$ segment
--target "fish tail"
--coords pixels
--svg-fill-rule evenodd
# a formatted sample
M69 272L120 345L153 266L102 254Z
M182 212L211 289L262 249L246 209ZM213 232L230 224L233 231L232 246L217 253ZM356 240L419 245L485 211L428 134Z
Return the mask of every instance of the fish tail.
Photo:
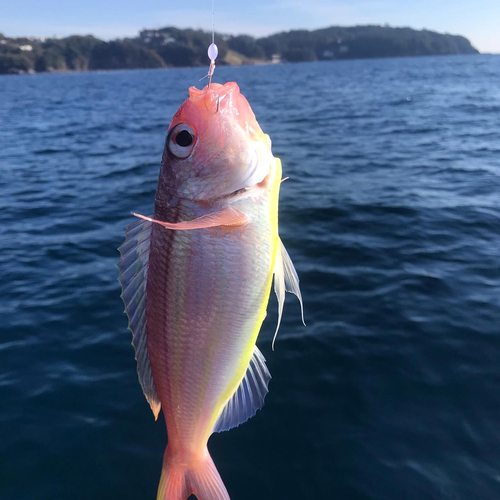
M202 456L187 460L182 460L170 453L169 447L167 446L164 457L162 472L157 496L157 500L187 500L190 495L194 494L198 500L230 500L228 493L211 457L206 447Z

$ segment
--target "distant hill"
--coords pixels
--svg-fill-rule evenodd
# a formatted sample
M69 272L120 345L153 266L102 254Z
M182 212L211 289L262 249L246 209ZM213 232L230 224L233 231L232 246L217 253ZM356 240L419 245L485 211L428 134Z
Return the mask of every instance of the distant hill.
M0 74L11 74L56 71L73 71L198 66L208 65L206 51L211 41L211 34L200 30L168 27L156 30L142 30L137 38L122 39L106 42L91 36L72 36L65 38L38 38L34 37L8 38L0 33ZM290 62L385 57L462 54L475 54L479 53L465 37L408 28L395 28L387 26L357 26L353 27L331 27L312 31L304 30L294 30L256 39L248 35L234 35L215 34L219 50L218 64L232 65L271 62Z
M331 27L313 31L299 30L278 33L256 41L264 48L267 58L273 53L279 53L282 58L290 62L294 61L336 59L349 59L383 57L392 57L461 54L475 54L479 53L464 36L444 34L426 30L416 30L409 28L394 28L387 26L356 26L354 27Z

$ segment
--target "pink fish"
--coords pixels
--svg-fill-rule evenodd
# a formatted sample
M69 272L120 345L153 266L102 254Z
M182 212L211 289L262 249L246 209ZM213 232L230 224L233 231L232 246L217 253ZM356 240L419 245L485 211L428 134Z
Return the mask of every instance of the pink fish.
M207 449L209 435L240 425L253 416L263 405L271 376L255 343L266 313L273 275L279 306L278 327L283 309L285 290L293 292L301 299L297 275L278 235L278 201L281 178L281 161L272 155L270 138L262 132L248 103L236 83L212 84L202 90L189 88L190 97L183 103L170 124L163 155L153 215L139 220L128 228L119 263L122 292L136 355L140 383L156 419L162 408L168 436L157 500L185 500L193 493L200 500L229 500L229 495Z

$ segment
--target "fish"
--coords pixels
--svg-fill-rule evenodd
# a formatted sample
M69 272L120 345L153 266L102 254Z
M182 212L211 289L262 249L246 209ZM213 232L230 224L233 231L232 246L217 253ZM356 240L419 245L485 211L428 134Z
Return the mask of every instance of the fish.
M271 376L256 341L265 317L273 279L278 301L278 322L275 339L281 320L286 290L299 297L303 320L303 309L298 277L290 258L278 235L278 209L282 170L281 161L273 156L270 137L262 131L248 102L234 81L223 84L212 83L203 89L189 88L189 96L174 116L168 129L161 164L153 214L147 216L135 214L139 219L127 228L118 263L123 299L135 350L139 381L156 419L162 409L167 429L168 441L164 455L157 500L186 500L192 493L200 500L229 500L229 495L206 446L211 434L228 430L247 421L263 406Z

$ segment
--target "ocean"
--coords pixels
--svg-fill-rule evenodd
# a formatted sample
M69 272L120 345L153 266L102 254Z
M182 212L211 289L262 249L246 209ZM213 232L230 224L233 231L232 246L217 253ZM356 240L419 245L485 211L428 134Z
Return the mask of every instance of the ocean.
M276 320L276 301L273 295L258 343L273 376L264 408L244 426L211 437L209 449L233 500L276 499L379 500L500 499L500 72L500 56L479 55L322 62L215 69L215 82L236 81L249 101L263 130L271 136L274 155L282 159L284 175L291 177L281 186L280 233L300 277L307 327L301 325L299 302L290 294L274 353L270 348ZM4 500L155 499L167 436L163 419L155 420L138 383L133 350L121 299L116 262L126 226L134 220L130 212L151 213L168 122L194 85L199 87L206 68L0 76L0 498Z

